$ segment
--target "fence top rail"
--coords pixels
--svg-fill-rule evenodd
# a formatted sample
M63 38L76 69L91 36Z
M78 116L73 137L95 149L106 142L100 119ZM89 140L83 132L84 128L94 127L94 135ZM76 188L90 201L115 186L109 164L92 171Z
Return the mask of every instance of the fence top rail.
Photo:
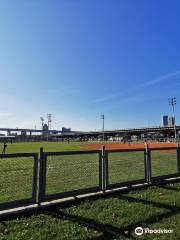
M38 157L38 153L11 153L9 154L0 154L0 158L10 158L25 157Z
M152 176L151 178L154 179L158 179L171 178L178 177L178 172L175 172L175 173L163 175Z
M84 154L88 154L99 153L102 151L100 150L82 150L78 151L69 151L53 152L44 152L42 153L46 156L54 156L65 155L69 155Z
M106 152L110 153L113 152L111 153L116 152L132 152L145 151L145 148L134 148L132 149L109 149L105 150Z

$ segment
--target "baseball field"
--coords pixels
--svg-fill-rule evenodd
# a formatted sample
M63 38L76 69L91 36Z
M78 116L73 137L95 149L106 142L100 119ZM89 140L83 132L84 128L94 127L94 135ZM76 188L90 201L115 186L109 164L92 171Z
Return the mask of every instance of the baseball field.
M99 155L95 153L93 154L70 155L54 156L49 156L47 160L46 187L46 194L52 194L59 193L73 190L99 186ZM1 186L0 203L6 201L12 201L31 197L32 191L33 167L34 162L32 157L26 157L8 158L6 159L2 157L0 160L0 182ZM137 152L124 152L108 153L109 171L109 184L121 183L134 180L145 179L144 162L144 151L139 151ZM98 149L102 149L102 143L81 143L73 142L69 143L63 142L39 142L35 143L18 143L8 144L7 153L28 152L39 152L40 147L43 147L44 151L62 151L77 150ZM165 151L153 151L151 155L152 159L152 175L157 176L177 173L177 167L176 154L175 150L167 150ZM142 148L146 146L142 143L107 143L105 144L106 149L123 149ZM150 147L164 146L165 144L150 143ZM172 143L167 145L174 146ZM4 148L2 144L0 148Z
M135 239L134 229L136 226L170 228L174 228L174 233L170 239L176 239L180 238L178 227L176 223L180 220L179 209L180 211L180 185L177 183L164 186L156 186L141 190L132 191L125 194L117 194L103 198L91 199L80 202L80 203L61 208L61 206L49 211L38 215L24 216L17 220L8 221L0 224L0 239L106 239ZM47 193L49 194L96 186L98 183L98 158L97 154L84 154L77 156L52 156L47 159ZM0 203L8 201L30 197L32 192L33 158L15 158L11 159L0 158ZM40 147L43 147L44 151L61 151L101 149L103 144L108 149L114 149L145 148L144 143L110 143L62 142L36 142L31 143L9 143L7 147L7 153L28 152L39 152ZM144 152L137 152L109 153L109 183L113 183L139 179L144 178ZM171 150L161 151L152 151L152 172L153 176L160 176L177 172L176 152ZM149 147L176 146L171 143L150 143ZM151 239L152 236L148 235L139 237L142 239ZM160 239L169 239L169 235L160 235ZM3 149L3 144L1 144L0 149Z

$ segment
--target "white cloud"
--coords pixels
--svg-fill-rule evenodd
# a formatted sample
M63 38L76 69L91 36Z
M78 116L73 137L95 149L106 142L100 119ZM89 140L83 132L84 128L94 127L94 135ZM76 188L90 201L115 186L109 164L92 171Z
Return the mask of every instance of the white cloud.
M177 70L177 71L166 74L161 76L157 78L146 82L135 87L124 91L118 92L115 93L101 98L95 99L92 101L91 102L92 104L102 102L104 102L117 96L124 95L122 94L130 93L137 90L147 88L147 87L155 85L166 80L168 80L180 74L180 70Z
M10 117L14 115L14 113L12 112L0 112L0 117Z

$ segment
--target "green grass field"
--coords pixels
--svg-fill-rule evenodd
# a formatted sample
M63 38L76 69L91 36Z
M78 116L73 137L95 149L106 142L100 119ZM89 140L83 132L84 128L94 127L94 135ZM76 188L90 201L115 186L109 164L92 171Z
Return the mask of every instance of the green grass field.
M0 239L99 239L130 239L135 236L131 233L136 222L148 225L163 226L177 228L175 224L170 222L179 220L180 197L179 192L180 184L174 184L167 188L152 187L146 190L142 190L134 191L128 194L108 197L95 200L87 200L78 205L68 207L63 209L59 208L51 212L11 221L5 223L0 225ZM99 169L99 159L98 154L84 154L75 156L71 155L67 156L53 156L47 158L47 184L46 193L49 194L96 186L98 185L99 177L98 173ZM32 189L32 172L33 163L32 158L20 158L10 159L0 158L0 203L30 197ZM109 184L132 180L136 180L144 178L144 156L142 152L134 152L130 153L109 153ZM26 152L39 152L39 148L43 147L45 151L53 151L76 150L84 149L81 143L64 143L43 142L39 143L18 143L8 144L7 153ZM171 152L165 152L153 151L152 156L152 175L156 176L174 173L177 171L176 160L176 154ZM160 224L161 215L167 215L164 222ZM157 236L161 239L170 239L166 236ZM0 144L0 149L4 147ZM148 220L153 218L152 222ZM42 230L37 228L41 226Z
M51 194L80 189L99 186L99 154L83 154L81 155L55 156L50 156L47 158L46 193ZM33 163L33 158L29 157L24 158L15 158L9 159L1 158L0 161L0 203L6 201L17 200L24 198L30 198L32 193ZM144 152L127 152L125 153L110 153L108 158L109 174L109 184L119 183L134 180L144 179ZM43 142L37 143L18 143L8 144L7 153L26 152L38 152L41 146L46 151L52 151L75 150L83 149L82 143L71 143ZM152 170L153 176L163 175L177 172L176 159L176 154L174 153L153 151L152 156ZM0 148L3 148L2 144Z
M8 143L7 152L7 153L26 152L39 152L39 150L42 146L44 149L44 151L57 151L74 150L78 150L82 149L81 145L86 144L82 142L81 143L77 142L70 142L69 144L66 142L25 142L23 143ZM0 151L1 153L3 149L3 145L4 144L0 143Z

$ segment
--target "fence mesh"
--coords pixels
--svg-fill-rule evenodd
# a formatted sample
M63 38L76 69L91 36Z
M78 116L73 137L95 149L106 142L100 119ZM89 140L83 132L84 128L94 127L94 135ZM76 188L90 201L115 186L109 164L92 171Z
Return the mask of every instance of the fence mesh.
M164 175L174 174L177 173L177 157L176 150L157 150L159 151L154 150L152 151L151 152L151 159L152 177L154 177Z
M47 162L46 183L46 194L52 194L71 191L73 190L82 189L99 186L99 154L85 154L71 155L49 156L47 158Z
M108 177L109 175L108 182L109 184L113 184L120 183L128 181L144 179L145 177L144 155L144 151L140 152L140 151L136 152L116 152L108 153L108 170L109 168Z
M32 197L32 190L33 174L34 158L32 157L23 157L3 158L4 157L0 158L0 203L8 202L30 198Z

